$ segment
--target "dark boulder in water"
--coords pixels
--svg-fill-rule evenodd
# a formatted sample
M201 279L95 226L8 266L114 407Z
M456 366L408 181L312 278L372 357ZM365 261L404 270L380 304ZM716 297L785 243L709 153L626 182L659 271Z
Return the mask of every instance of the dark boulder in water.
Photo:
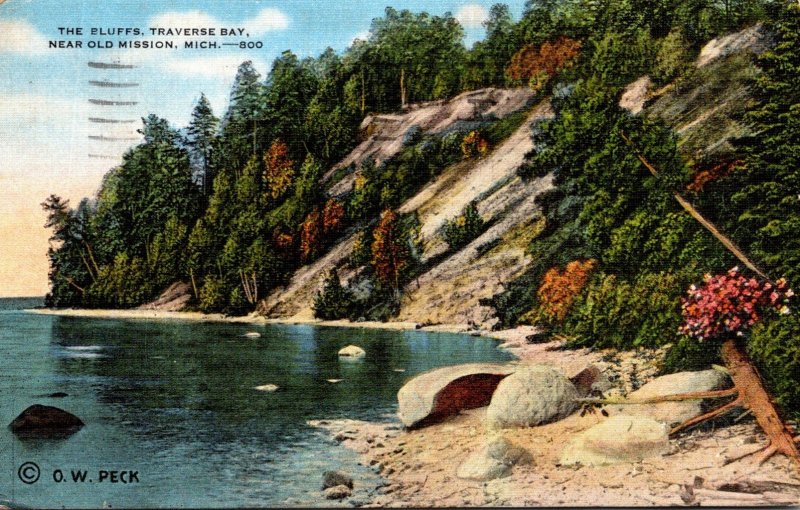
M26 409L9 424L11 431L18 435L42 437L65 437L77 431L85 425L77 416L56 407L35 404Z
M48 395L47 396L47 397L52 398L64 398L68 396L68 394L64 392L55 392Z
M323 490L339 486L344 486L350 489L354 487L354 482L351 476L341 471L326 471L323 475Z

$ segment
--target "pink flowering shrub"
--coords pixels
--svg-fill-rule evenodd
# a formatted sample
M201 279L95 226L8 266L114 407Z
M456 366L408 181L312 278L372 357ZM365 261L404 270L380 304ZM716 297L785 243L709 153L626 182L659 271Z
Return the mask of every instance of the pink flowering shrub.
M775 285L752 278L747 278L741 275L738 267L734 267L725 274L716 276L706 275L704 283L699 286L692 285L688 291L688 296L682 300L682 311L684 319L680 332L701 340L717 338L727 334L740 335L760 320L764 312L771 308L788 314L787 301L794 294L784 279L778 280Z

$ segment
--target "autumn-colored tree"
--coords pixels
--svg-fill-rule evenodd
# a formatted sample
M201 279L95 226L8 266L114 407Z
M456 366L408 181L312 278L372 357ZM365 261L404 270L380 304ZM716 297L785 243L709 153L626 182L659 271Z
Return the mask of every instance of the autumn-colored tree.
M697 192L701 192L706 185L728 175L736 169L743 166L743 160L727 161L717 162L711 165L697 167L694 172L692 178L692 182L687 185L688 190Z
M293 166L294 162L290 159L288 146L280 140L274 140L264 158L265 169L264 172L264 179L267 195L273 200L280 198L289 188L292 184L295 171Z
M568 263L563 271L556 267L549 270L544 276L538 291L541 312L548 320L562 321L566 316L574 301L586 284L592 272L596 266L596 260L590 259L585 261L578 260Z
M540 46L534 45L527 45L518 51L512 58L506 72L510 79L514 81L527 83L535 90L541 89L550 78L556 75L559 71L573 65L580 53L581 43L568 37L562 36L552 41L547 41Z
M273 242L276 247L280 250L285 252L291 250L294 244L294 237L290 234L278 231L275 231L273 235Z
M465 158L469 158L476 155L483 156L487 154L489 150L489 145L488 141L484 139L478 131L473 130L464 137L461 144L461 151Z
M398 216L394 211L388 209L383 211L378 225L373 232L372 255L372 263L379 282L385 285L391 285L396 291L399 287L400 277L401 272L408 264L410 253L409 247L403 235Z
M345 214L344 206L337 200L332 198L327 201L323 210L323 230L325 234L336 232L340 227Z
M318 209L315 208L312 212L307 215L301 226L301 247L300 245L302 261L307 262L313 259L317 254L320 245L321 223L321 215Z

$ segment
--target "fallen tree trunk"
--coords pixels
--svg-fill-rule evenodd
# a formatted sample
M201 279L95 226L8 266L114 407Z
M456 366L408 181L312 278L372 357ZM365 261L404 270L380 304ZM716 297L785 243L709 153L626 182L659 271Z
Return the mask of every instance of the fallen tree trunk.
M737 400L741 406L751 410L757 422L768 438L769 443L757 458L761 464L776 453L782 453L793 461L796 469L800 472L800 452L790 429L780 416L768 393L758 372L750 359L735 339L729 339L722 344L721 354L735 387L738 391Z

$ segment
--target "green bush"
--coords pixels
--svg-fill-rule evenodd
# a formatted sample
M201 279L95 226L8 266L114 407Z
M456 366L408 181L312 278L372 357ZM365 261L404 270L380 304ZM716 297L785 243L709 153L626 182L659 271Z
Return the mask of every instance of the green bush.
M600 348L632 349L638 347L655 347L674 342L677 337L677 331L682 321L680 299L687 285L687 275L675 273L645 273L632 283L623 280L612 274L598 273L575 304L558 331L574 338L573 345L578 346L592 346Z
M796 311L789 315L773 316L756 325L751 332L748 351L764 379L775 401L786 415L786 418L800 419L800 364L800 318Z
M336 268L333 268L326 279L323 288L316 296L314 300L314 311L315 317L325 320L333 320L348 317L352 311L355 300L352 292L342 286Z
M227 303L224 280L221 277L210 275L204 278L203 284L199 292L199 306L200 310L206 313L217 312L222 311L225 307Z
M484 228L485 223L478 212L476 204L473 201L464 208L459 216L445 222L443 226L443 236L445 241L451 249L455 250L467 244L481 234Z
M666 374L674 373L684 371L692 371L705 370L711 367L712 364L720 364L719 346L713 342L703 343L699 342L695 339L687 336L681 336L667 351L664 357L661 373Z

